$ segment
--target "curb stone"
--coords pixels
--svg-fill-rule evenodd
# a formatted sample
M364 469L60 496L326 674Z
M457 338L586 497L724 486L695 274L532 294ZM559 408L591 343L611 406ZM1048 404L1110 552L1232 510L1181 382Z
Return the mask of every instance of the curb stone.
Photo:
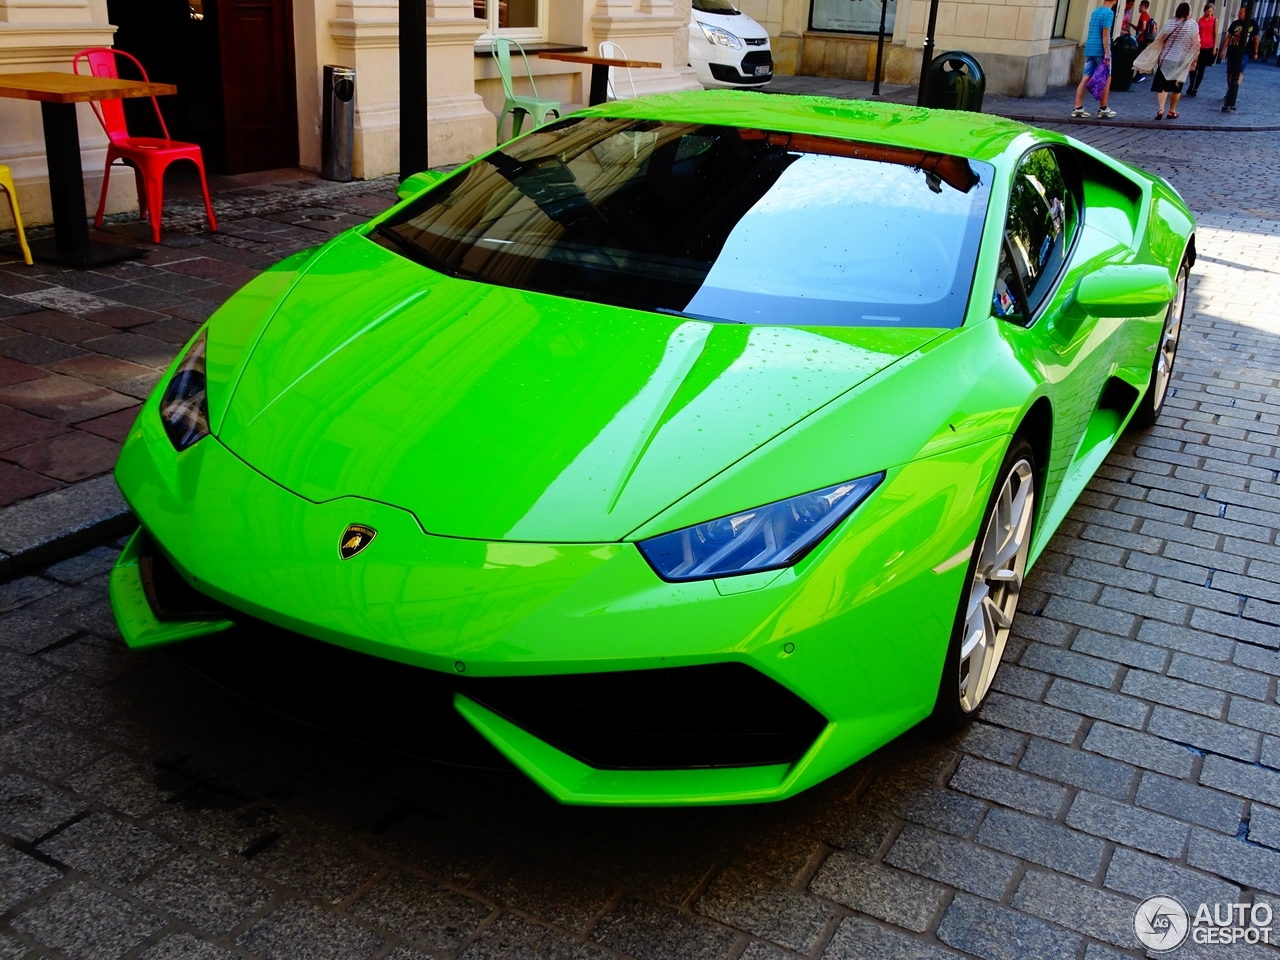
M112 475L107 474L0 509L0 580L5 580L60 561L132 531L138 525L135 517L120 492Z

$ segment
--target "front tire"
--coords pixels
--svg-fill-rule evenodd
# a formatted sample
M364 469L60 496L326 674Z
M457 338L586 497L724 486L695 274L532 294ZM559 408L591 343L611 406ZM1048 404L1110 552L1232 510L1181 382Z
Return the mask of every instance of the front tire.
M932 717L935 725L945 731L960 729L972 721L990 691L1011 630L1029 554L1038 493L1035 458L1031 447L1022 437L1015 437L1004 459L982 521L970 560Z
M1183 261L1177 273L1175 298L1170 302L1157 346L1148 387L1131 419L1131 426L1141 429L1149 428L1155 424L1166 400L1182 326L1189 270L1187 262Z

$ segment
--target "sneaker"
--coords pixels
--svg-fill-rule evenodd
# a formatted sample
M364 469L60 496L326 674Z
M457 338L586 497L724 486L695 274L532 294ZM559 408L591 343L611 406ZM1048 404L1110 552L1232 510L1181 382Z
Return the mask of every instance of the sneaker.
M1186 94L1187 97L1193 98L1197 96L1197 91L1193 90L1189 90Z
M1077 118L1089 118L1091 114L1079 106L1073 110L1070 117Z
M1139 83L1143 82L1147 79L1146 75L1140 74L1131 82Z
M1117 115L1115 111L1108 107L1103 107L1098 114L1099 118L1110 119L1115 118Z
M1229 112L1233 114L1237 112L1237 108L1234 106L1230 106L1232 107L1227 108Z

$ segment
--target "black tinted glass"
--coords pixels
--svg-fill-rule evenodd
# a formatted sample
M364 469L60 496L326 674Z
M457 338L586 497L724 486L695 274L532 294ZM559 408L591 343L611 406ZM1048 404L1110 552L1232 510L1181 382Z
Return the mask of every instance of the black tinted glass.
M991 167L951 156L827 138L687 123L588 118L567 120L535 132L485 157L461 176L449 179L381 226L380 242L437 270L464 278L615 305L736 322L811 325L957 326L963 321L987 204Z
M1012 266L1020 278L1029 310L1034 313L1052 286L1061 268L1074 229L1075 213L1073 200L1051 149L1040 149L1031 153L1020 165L1013 181L1005 236L1012 264L1002 263L1004 267ZM999 279L992 306L998 316L1010 313L1003 299Z

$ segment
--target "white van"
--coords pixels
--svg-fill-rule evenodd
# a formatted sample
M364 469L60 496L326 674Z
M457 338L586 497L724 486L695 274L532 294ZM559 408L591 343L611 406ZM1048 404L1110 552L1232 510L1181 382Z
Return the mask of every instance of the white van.
M699 80L705 88L762 87L773 79L773 66L769 36L762 26L736 8L730 0L693 0L689 33L689 50L690 64L696 71Z

